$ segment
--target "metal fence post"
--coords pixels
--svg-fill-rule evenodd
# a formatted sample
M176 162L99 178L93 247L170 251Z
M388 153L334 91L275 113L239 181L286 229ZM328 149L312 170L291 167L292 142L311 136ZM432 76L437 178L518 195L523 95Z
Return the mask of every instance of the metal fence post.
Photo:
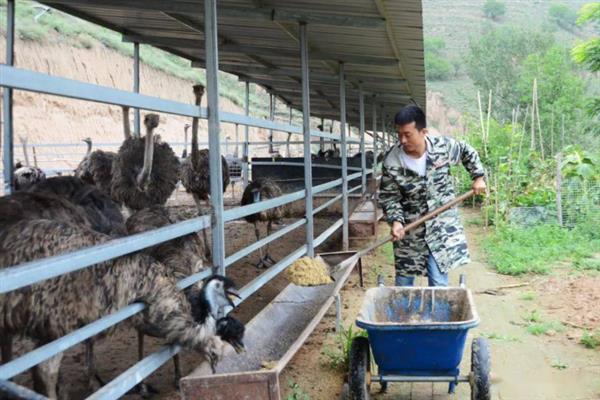
M13 142L13 88L3 87L3 145L4 195L12 194L13 186L13 171L14 165ZM15 0L8 0L6 5L7 9L6 22L6 65L11 66L14 64L14 42Z
M562 155L559 151L556 156L557 167L556 170L556 197L557 217L559 226L563 226L562 203L562 178L561 169Z
M325 143L325 139L322 137L320 137L319 140L319 148L322 153L324 151ZM325 131L324 122L324 118L321 118L321 129L319 129L323 132Z
M269 117L270 121L274 121L274 106L275 100L274 95L270 93L269 96L269 101L270 99L269 106ZM273 129L269 129L269 152L270 154L274 153L273 140Z
M341 158L342 176L342 207L343 229L343 250L346 251L349 249L349 221L348 198L347 162L346 124L346 100L344 63L340 61L339 66L340 113Z
M213 271L220 274L225 275L224 258L224 232L223 209L223 186L220 142L219 97L218 63L217 12L217 0L204 0L206 71L206 75L208 107L209 160L210 170L210 188L212 212L211 220L212 242L212 253Z
M384 154L387 150L386 130L385 123L385 114L384 107L385 106L381 105L381 136Z
M134 86L133 88L135 93L140 93L140 46L138 42L134 42L134 57L133 70ZM140 109L135 107L134 112L134 137L140 137Z
M302 22L299 24L300 34L300 51L302 74L302 90L303 124L303 145L304 167L305 191L305 205L306 231L307 253L308 257L314 257L314 246L313 207L312 184L312 169L311 146L310 121L310 96L309 73L308 45L307 30L307 24Z
M379 136L377 132L377 106L374 98L373 97L372 112L372 122L373 144L374 159L373 166L372 179L376 180L377 176L377 162L379 149L378 148L378 138Z
M247 187L249 180L249 137L249 126L245 124L244 137L244 143L242 151L243 152L242 159L243 188ZM249 81L245 81L245 101L244 108L246 116L249 116Z
M362 181L362 194L363 196L367 193L366 174L366 162L365 139L365 118L364 99L364 95L362 85L361 83L359 86L359 125L360 147L361 157Z

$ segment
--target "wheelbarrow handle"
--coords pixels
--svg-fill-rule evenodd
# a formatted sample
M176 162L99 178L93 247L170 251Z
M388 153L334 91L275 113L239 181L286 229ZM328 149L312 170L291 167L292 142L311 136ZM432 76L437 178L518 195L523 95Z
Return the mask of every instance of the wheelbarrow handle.
M469 198L474 195L474 190L469 190L469 191L457 197L449 202L429 213L408 224L404 228L405 232L412 230L427 221L435 217L445 211L451 208ZM371 244L357 253L358 257L362 257L369 252L383 245L392 240L392 235L387 235L387 236Z

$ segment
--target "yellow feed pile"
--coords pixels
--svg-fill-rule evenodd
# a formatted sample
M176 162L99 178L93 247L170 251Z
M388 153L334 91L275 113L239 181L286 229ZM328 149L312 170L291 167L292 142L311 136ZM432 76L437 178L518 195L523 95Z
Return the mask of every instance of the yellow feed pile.
M300 286L313 286L327 284L332 282L327 265L321 257L312 258L308 257L302 257L296 261L287 269L286 273L289 281Z

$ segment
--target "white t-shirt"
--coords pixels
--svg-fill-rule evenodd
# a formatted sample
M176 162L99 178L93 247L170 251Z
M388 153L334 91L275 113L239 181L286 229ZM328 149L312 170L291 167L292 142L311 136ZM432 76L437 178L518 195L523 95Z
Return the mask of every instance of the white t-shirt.
M420 176L426 176L426 169L427 151L425 151L423 155L419 158L414 158L405 153L403 149L400 149L400 155L405 166L409 169L416 173Z

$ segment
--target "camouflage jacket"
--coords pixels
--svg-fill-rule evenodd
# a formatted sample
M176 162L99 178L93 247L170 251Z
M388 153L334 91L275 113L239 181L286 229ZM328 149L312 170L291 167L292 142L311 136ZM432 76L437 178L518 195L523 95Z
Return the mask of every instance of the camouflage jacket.
M430 212L453 199L455 195L450 172L450 166L461 162L473 178L484 176L484 170L477 152L469 145L448 137L438 136L426 136L428 156L426 162L426 176L420 176L411 170L407 169L402 160L399 144L390 149L385 157L379 195L379 201L385 213L388 222L398 221L405 225ZM470 262L463 228L460 222L457 208L452 208L406 234L404 239L394 243L394 251L396 271L399 276L427 275L427 258L430 250L442 272L445 273L459 265Z

